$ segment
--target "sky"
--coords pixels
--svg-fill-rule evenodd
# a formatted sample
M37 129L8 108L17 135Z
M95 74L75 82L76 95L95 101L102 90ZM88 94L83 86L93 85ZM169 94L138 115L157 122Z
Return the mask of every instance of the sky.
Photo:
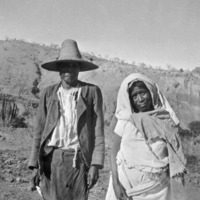
M0 40L5 40L6 37L11 38L22 39L29 42L35 42L43 44L56 44L60 45L66 39L73 39L77 41L80 51L91 53L111 58L117 57L130 63L135 62L165 68L170 65L178 69L187 69L191 70L200 65L200 0L0 0Z

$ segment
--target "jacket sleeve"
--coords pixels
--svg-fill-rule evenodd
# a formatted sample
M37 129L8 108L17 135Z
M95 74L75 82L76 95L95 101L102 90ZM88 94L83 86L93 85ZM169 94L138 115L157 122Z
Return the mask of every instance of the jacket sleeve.
M103 107L103 100L101 90L97 87L95 87L93 98L93 108L94 112L93 115L93 119L96 119L94 123L93 121L94 131L94 148L92 156L92 160L91 165L96 165L101 169L102 169L104 165L105 149L105 145L104 130L104 126Z
M45 89L41 95L38 109L37 110L36 126L35 127L34 137L32 146L30 158L28 166L31 169L37 168L39 167L38 163L39 157L39 152L42 135L44 128L46 120L46 113L47 115L46 106L46 91Z

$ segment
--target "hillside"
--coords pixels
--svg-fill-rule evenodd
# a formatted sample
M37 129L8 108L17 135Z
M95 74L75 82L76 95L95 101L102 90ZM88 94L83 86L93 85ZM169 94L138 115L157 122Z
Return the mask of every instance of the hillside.
M99 69L90 72L80 73L79 77L83 81L87 81L99 85L102 90L104 98L104 107L106 124L110 124L115 108L117 92L121 82L129 73L139 72L144 74L156 81L162 91L167 97L180 119L182 127L186 128L188 124L194 121L200 121L200 74L198 70L191 72L173 69L169 70L156 69L143 64L139 66L127 64L119 59L110 59L110 60L94 56L87 53L83 53L84 56L99 66ZM40 91L45 87L59 81L58 73L43 70L40 66L43 61L47 61L54 60L58 54L58 47L55 45L48 46L29 43L22 41L11 40L7 41L0 41L0 94L10 94L23 99L36 101ZM20 113L23 113L25 109L21 103L20 106Z

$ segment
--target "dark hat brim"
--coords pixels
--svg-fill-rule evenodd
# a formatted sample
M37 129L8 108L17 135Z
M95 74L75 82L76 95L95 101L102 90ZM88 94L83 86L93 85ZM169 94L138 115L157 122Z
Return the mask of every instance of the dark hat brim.
M80 71L88 71L93 70L99 68L98 66L90 62L82 60L55 60L57 61L48 62L41 65L41 67L45 69L50 71L54 71L58 72L58 63L70 63L74 62L79 63L81 64Z

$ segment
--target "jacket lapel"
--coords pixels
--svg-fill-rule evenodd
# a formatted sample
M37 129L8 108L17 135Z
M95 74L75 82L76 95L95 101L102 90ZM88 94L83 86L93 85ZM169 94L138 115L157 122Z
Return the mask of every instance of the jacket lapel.
M57 101L59 101L58 97L57 92L61 84L61 81L60 83L55 85L52 91L52 95L51 99Z
M88 90L88 86L86 85L82 85L82 81L81 83L80 81L81 93L78 100L77 105L77 122L79 122L79 119L82 114L83 114L87 107L86 106L84 100L86 97Z
M55 86L52 91L52 95L50 101L50 109L51 115L49 115L50 117L49 121L50 123L51 124L55 126L58 120L59 116L59 109L60 109L58 96L57 93L58 90L61 84L60 82L59 84L55 85Z
M49 101L49 105L48 112L51 114L48 114L46 121L47 124L48 122L48 126L46 128L45 133L44 131L45 134L42 139L42 142L40 143L43 143L52 131L54 127L55 127L59 117L59 100L57 94L58 88L60 87L60 83L55 85L54 85L51 91L50 90L51 95Z

